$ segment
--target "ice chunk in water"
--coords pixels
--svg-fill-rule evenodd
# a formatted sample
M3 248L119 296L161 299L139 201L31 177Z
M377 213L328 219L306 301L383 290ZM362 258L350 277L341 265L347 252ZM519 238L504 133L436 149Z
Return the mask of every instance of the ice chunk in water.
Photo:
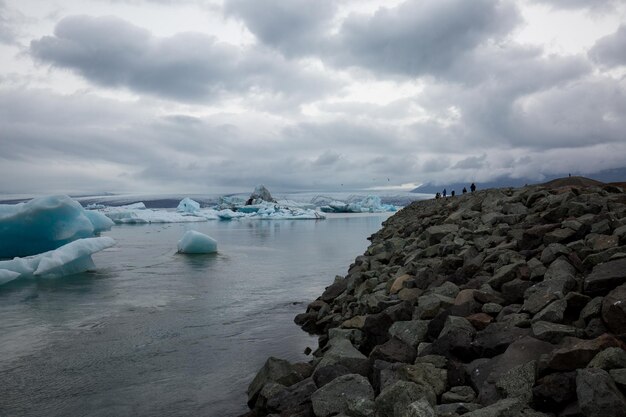
M28 202L14 205L0 205L0 258L8 258L16 256L28 256L52 250L78 239L90 237L103 230L108 230L114 223L99 213L87 211L77 202L66 196L48 196L34 199Z
M206 235L196 231L191 230L186 232L178 243L178 252L190 254L204 254L217 252L217 242L212 238Z
M188 213L194 213L200 210L200 204L197 202L187 197L180 201L176 211Z
M57 249L33 256L4 261L0 261L0 285L15 279L25 277L55 278L82 272L95 268L91 255L96 252L103 250L114 245L115 241L109 237L97 237L80 239L67 244Z

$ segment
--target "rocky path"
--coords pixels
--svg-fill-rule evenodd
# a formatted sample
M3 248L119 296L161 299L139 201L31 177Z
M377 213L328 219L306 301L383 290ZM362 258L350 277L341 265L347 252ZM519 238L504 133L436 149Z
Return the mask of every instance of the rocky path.
M340 277L295 320L306 331L319 334L319 347L310 363L293 364L270 357L248 389L250 416L454 417L573 416L602 417L626 416L626 195L618 186L589 186L561 181L558 186L487 190L458 197L413 203L386 221L381 230L372 236L368 251L354 261L345 277Z

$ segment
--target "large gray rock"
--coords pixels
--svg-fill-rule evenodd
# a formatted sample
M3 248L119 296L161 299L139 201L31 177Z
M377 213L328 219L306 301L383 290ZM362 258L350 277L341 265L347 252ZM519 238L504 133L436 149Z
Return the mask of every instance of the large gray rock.
M433 363L416 363L416 364L403 367L400 370L400 374L402 378L423 387L428 387L435 395L439 396L446 390L447 382L447 372L445 369L437 368Z
M247 391L248 397L248 403L252 408L256 401L258 395L266 383L271 382L283 385L288 387L304 379L302 375L298 372L296 367L287 361L273 357L270 357L258 373L250 384Z
M584 280L584 291L589 294L605 293L613 289L613 288L626 282L626 258L623 258L595 266L592 271Z
M576 390L579 405L581 409L586 417L626 417L626 400L618 389L608 373L601 369L595 368L577 369Z
M606 370L621 368L626 368L626 351L619 347L610 347L596 354L596 355L586 367L593 368L600 368Z
M429 322L425 320L413 320L411 321L399 321L394 323L389 330L390 335L406 343L414 348L416 348L418 344L426 340L426 336Z
M558 372L547 375L538 380L533 390L533 402L538 409L546 411L554 411L559 410L574 400L576 396L576 371L569 372Z
M310 409L310 397L317 389L317 387L311 378L306 379L289 387L284 388L268 399L266 407L269 412L288 412L293 413Z
M478 410L464 414L464 417L509 417L518 416L520 412L525 406L524 402L516 398L508 398L499 401L493 404Z
M353 373L357 373L363 375L368 375L370 364L368 358L359 351L351 344L349 340L341 338L333 338L328 343L328 347L317 367L318 368L335 365L341 365L348 369Z
M552 343L558 343L566 337L581 337L584 332L576 327L543 321L539 321L532 324L532 334L538 339Z
M385 388L375 400L375 408L377 417L399 417L403 415L410 404L420 400L425 399L430 401L433 397L432 391L428 393L429 387L420 386L412 382L404 381L399 381Z
M516 262L516 263L504 266L495 271L494 276L488 280L488 284L492 287L496 289L500 289L502 285L508 282L520 277L520 270L527 264L524 262Z
M496 382L496 387L501 396L505 398L517 398L527 403L532 399L533 395L532 389L535 382L536 361L535 360L519 365L513 368L499 377Z
M459 229L458 225L452 224L444 224L442 225L432 226L425 230L425 238L429 243L429 245L433 245L438 243L446 236L450 234L455 234Z
M622 343L610 334L605 334L595 339L589 340L573 338L565 338L561 347L551 352L548 362L548 366L552 369L562 371L573 370L584 367L601 351L607 348L620 346Z
M540 282L527 289L524 295L525 301L523 307L524 310L532 314L536 314L552 301L563 298L576 287L577 283L573 275L549 279Z
M340 376L313 393L311 397L314 412L317 417L325 417L341 413L349 413L352 415L356 414L359 410L367 409L371 404L374 399L374 391L367 378L357 374L351 374ZM364 415L362 412L356 415Z
M626 284L623 284L611 291L604 299L602 303L602 317L608 328L616 334L626 333Z
M473 402L476 397L474 390L469 386L455 386L450 389L450 391L444 393L441 398L441 402L445 404L455 403L460 402Z
M400 415L400 417L437 417L437 414L429 402L425 399L421 399L408 405L408 406Z

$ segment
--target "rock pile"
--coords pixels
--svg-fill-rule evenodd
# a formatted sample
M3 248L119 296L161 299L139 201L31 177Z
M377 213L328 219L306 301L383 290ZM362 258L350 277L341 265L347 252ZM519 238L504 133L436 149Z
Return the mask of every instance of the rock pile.
M338 277L295 321L307 331L321 335L312 362L295 364L270 357L248 389L250 416L454 417L573 416L602 417L626 415L626 195L622 189L612 186L551 188L536 186L519 189L486 190L461 197L415 202L386 221L381 230L370 237L371 243L365 254L356 258L345 277Z

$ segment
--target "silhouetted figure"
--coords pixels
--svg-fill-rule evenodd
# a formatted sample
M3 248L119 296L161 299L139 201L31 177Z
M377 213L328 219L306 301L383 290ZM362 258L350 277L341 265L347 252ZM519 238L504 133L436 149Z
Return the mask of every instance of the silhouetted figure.
M437 192L435 197L436 199L440 199L441 198L441 194L438 192Z
M476 188L476 186L473 182L470 186L470 189L472 193L475 192Z
M453 189L451 192L451 197L454 197L455 196L455 192Z
M466 194L467 192L467 190L465 186L462 191L462 194Z
M444 198L447 196L447 192L445 188L444 187L443 192L442 194Z

